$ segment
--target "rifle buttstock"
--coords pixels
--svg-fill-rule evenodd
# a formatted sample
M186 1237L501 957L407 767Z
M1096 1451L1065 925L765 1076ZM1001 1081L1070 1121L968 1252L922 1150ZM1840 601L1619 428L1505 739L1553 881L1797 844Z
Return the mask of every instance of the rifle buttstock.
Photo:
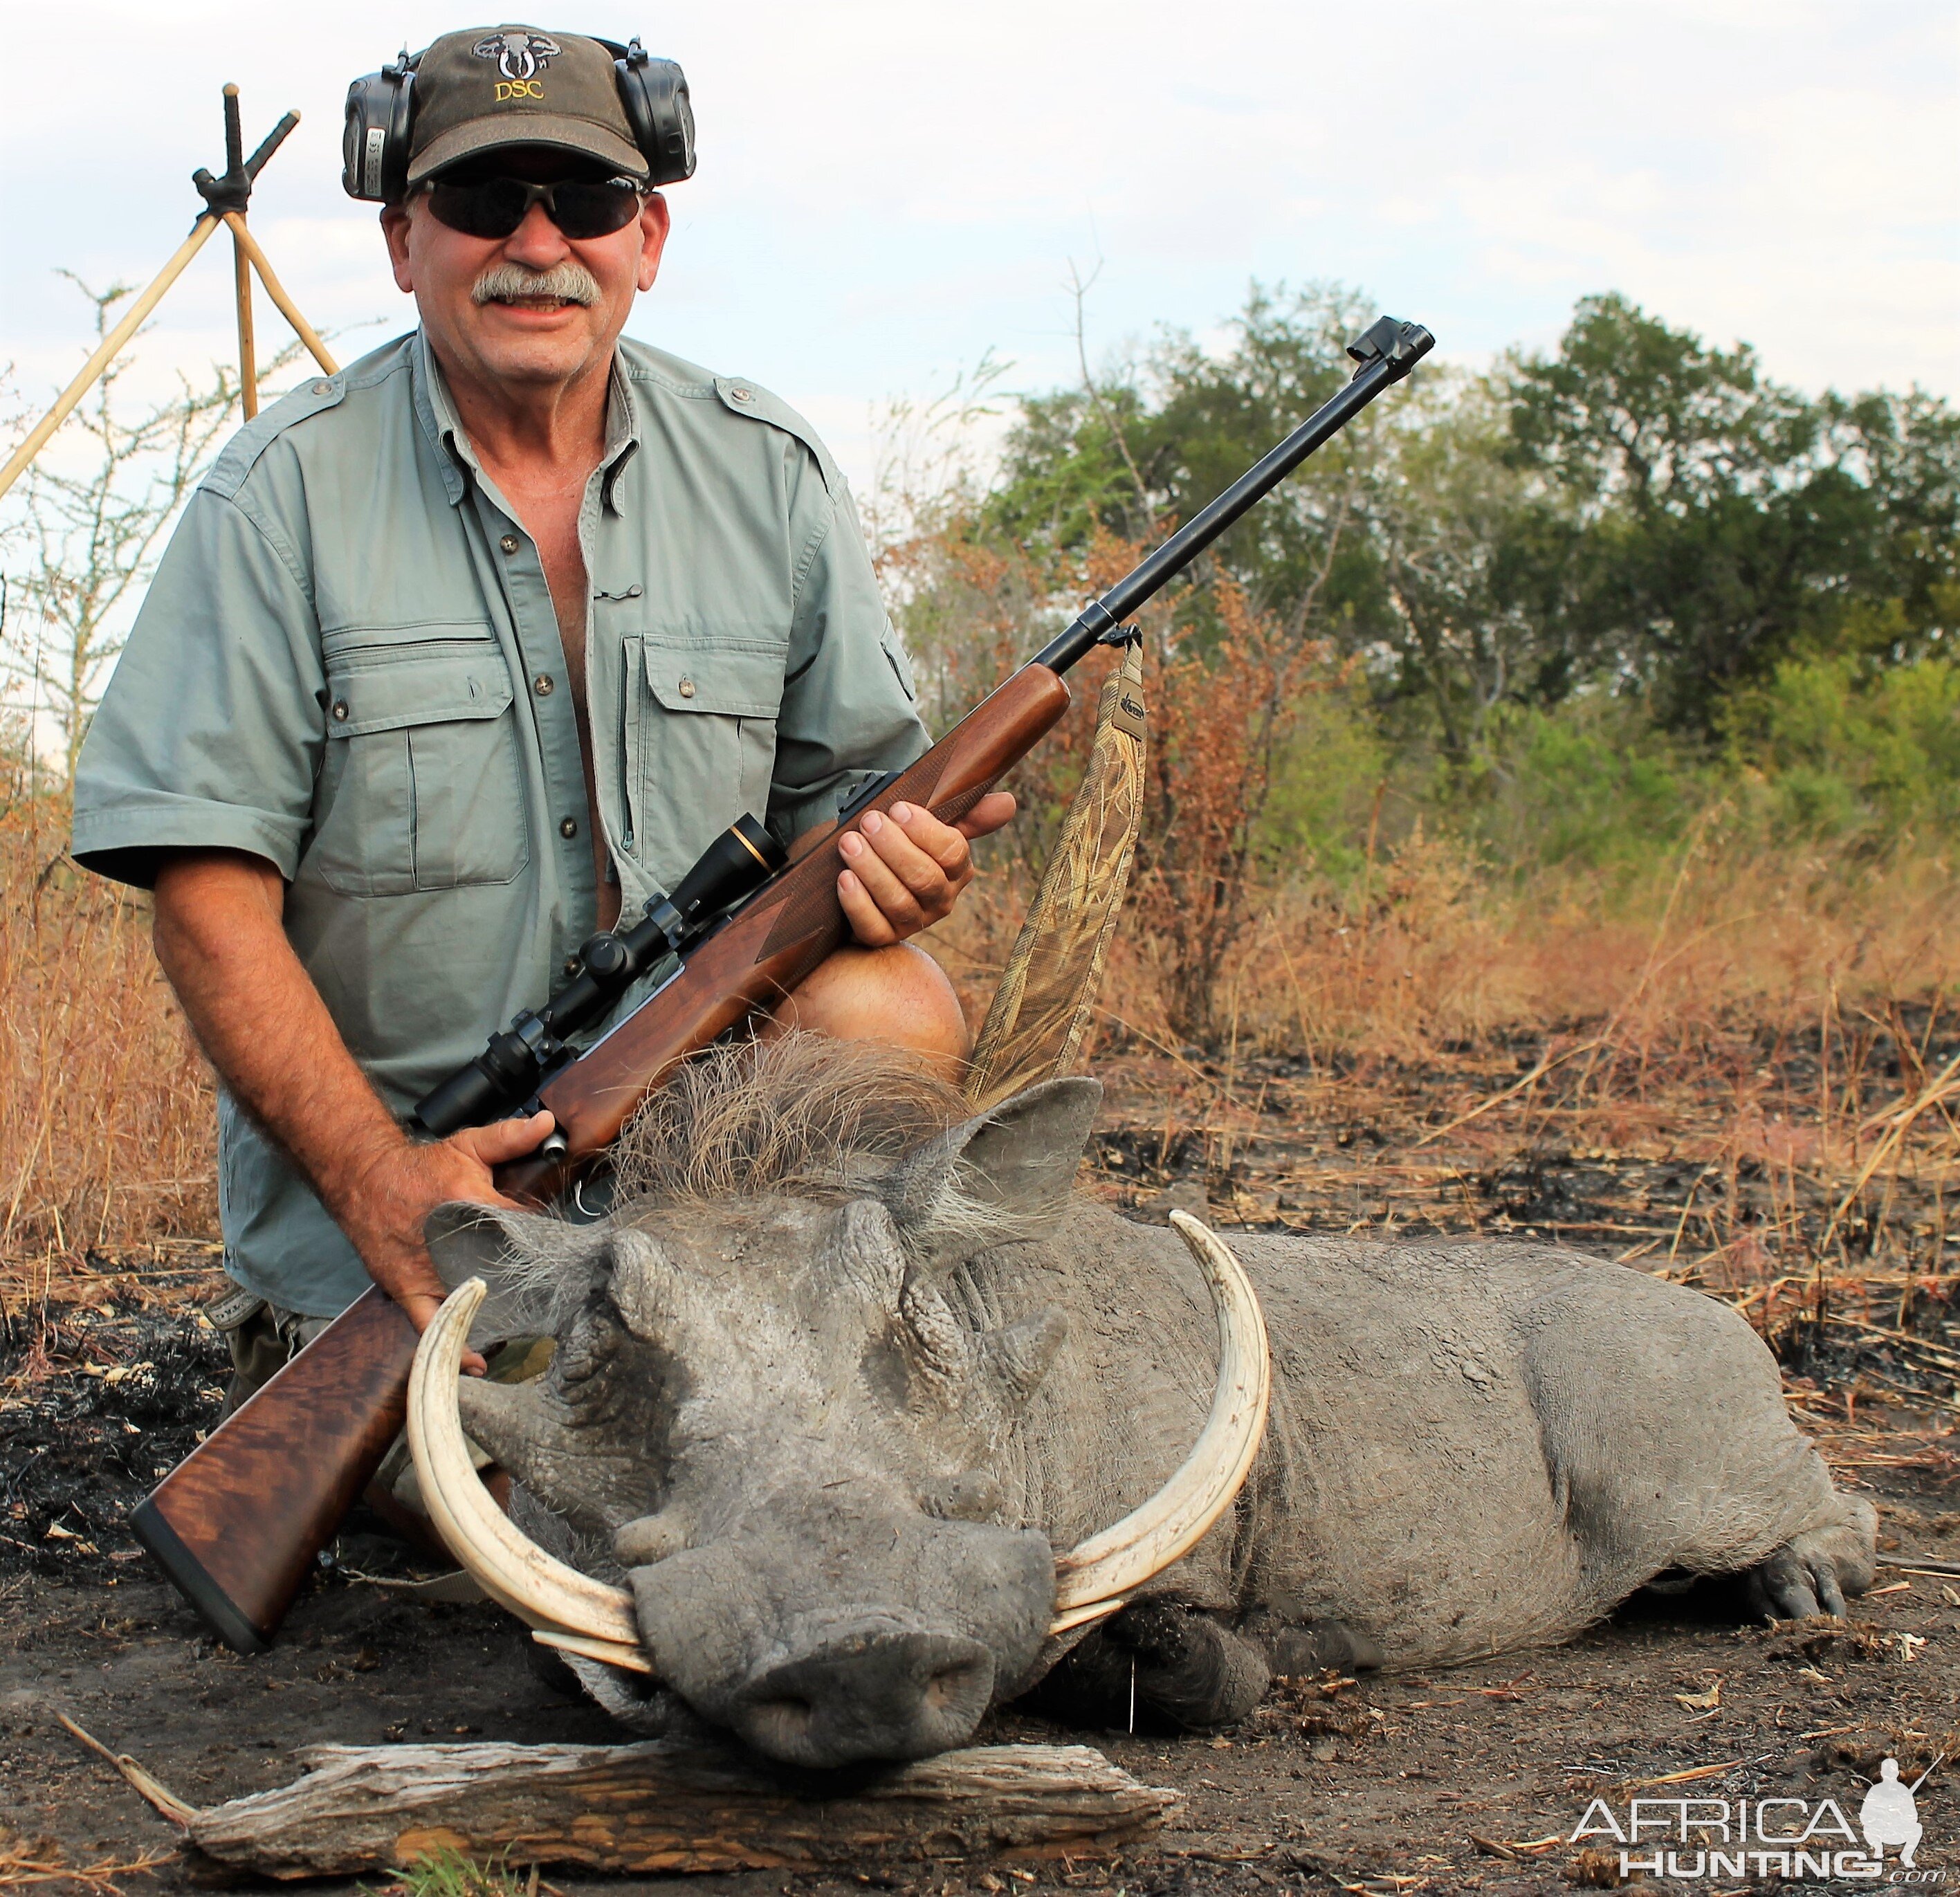
M130 1516L132 1531L219 1638L237 1652L261 1652L272 1640L307 1571L374 1475L404 1421L408 1379L418 1335L408 1316L376 1288L356 1300L161 1482Z

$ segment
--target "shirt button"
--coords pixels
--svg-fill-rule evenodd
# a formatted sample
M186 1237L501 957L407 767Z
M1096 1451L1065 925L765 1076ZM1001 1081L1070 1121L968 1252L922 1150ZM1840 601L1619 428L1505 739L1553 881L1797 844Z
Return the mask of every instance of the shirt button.
M753 399L753 391L748 386L736 385L731 387L730 393L733 399L739 402L746 403Z
M568 816L562 820L559 826L559 832L563 838L568 839L574 838L578 835L578 826L576 819Z
M332 393L332 384L326 380L317 380L312 384L312 392L317 396L324 396Z
M696 686L690 677L683 676L678 682L678 693L682 699L691 699L695 695Z
M331 709L331 715L336 721L345 721L349 715L349 708L346 701L341 700L333 702Z
M533 679L533 690L540 698L549 696L555 688L555 679L550 675L540 673Z
M503 552L508 555L514 555L519 549L520 542L515 535L505 534L501 539L499 544Z

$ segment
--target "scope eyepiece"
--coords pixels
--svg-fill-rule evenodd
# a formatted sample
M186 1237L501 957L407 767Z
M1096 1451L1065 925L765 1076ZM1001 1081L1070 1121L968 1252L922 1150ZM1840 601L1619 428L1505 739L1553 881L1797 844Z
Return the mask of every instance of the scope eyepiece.
M762 825L746 813L714 840L670 895L648 902L645 921L625 932L600 931L589 937L578 952L578 971L543 1010L520 1013L508 1028L493 1035L482 1052L451 1074L418 1103L412 1118L422 1129L438 1137L495 1120L529 1099L568 1055L568 1037L602 1018L636 977L697 939L722 912L758 888L781 867L788 853Z
M453 1073L417 1103L413 1119L424 1130L439 1138L498 1118L511 1100L528 1098L547 1066L562 1047L543 1019L529 1011L518 1014L510 1027L492 1036L483 1052Z
M669 896L648 902L646 912L676 949L698 931L698 925L756 890L784 864L787 852L765 826L746 813L712 842Z

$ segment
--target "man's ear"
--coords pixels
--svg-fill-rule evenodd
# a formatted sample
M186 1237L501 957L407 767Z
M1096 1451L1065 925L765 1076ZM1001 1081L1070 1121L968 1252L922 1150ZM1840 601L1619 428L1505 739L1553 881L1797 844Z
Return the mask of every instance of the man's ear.
M643 292L651 288L656 279L664 246L670 231L670 208L663 195L655 192L649 196L642 208L639 223L641 240L641 250L638 275L638 289Z
M410 214L405 205L390 205L383 207L379 218L389 253L394 279L402 293L413 294L413 270L409 254Z
M955 1241L963 1222L956 1212L960 1202L998 1209L1032 1237L1042 1237L1059 1224L1067 1210L1079 1163L1102 1095L1100 1083L1084 1076L1040 1082L1010 1097L988 1112L946 1132L904 1162L884 1186L883 1195L900 1226L922 1249L937 1255L934 1228L943 1226L948 1239Z

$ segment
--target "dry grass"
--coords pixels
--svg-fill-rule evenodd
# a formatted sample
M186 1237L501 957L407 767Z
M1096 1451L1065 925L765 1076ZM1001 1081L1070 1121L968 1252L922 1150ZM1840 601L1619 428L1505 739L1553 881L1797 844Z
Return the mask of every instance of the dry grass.
M123 1886L116 1880L138 1876L152 1880L159 1868L175 1860L178 1854L173 1850L154 1849L126 1860L110 1857L84 1864L71 1864L60 1846L50 1840L24 1840L0 1825L0 1890L25 1890L30 1887L103 1894L101 1897L120 1897Z
M1496 1217L1495 1229L1529 1228L1649 1257L1711 1284L1739 1288L1793 1278L1825 1303L1820 1275L1837 1269L1944 1274L1947 1198L1960 1177L1960 1064L1949 1001L1960 982L1960 882L1930 857L1878 867L1850 859L1707 856L1693 845L1644 887L1574 878L1510 892L1475 874L1459 849L1417 837L1346 895L1294 890L1271 894L1222 973L1219 1042L1205 1049L1180 1041L1150 939L1122 935L1105 992L1097 1067L1114 1081L1109 1118L1153 1133L1150 1176L1172 1175L1195 1141L1214 1189L1249 1217L1484 1229L1505 1177L1594 1160L1608 1173L1642 1173L1643 1204L1588 1208L1582 1217ZM970 1003L982 998L1019 915L1013 891L985 887L943 946Z
M215 1231L215 1125L210 1074L192 1045L151 952L147 899L79 871L65 860L66 811L54 799L21 797L0 807L0 1281L15 1296L88 1269L88 1258L208 1239Z
M1265 892L1245 940L1220 972L1220 1044L1240 1052L1419 1060L1526 1030L1605 1038L1617 1085L1627 1065L1682 1052L1740 1018L1788 1026L1951 994L1960 980L1960 884L1946 862L1924 857L1884 867L1818 855L1782 858L1688 850L1651 881L1628 889L1588 875L1545 878L1519 892L1482 875L1461 847L1418 835L1344 894L1312 887ZM1157 945L1125 920L1105 995L1107 1036L1163 1047L1176 1041ZM1017 926L1023 893L1011 874L980 884L966 910L936 940L972 1000L981 998Z
M1269 1221L1537 1229L1637 1255L1739 1295L1755 1287L1761 1322L1804 1300L1821 1307L1831 1272L1943 1274L1949 1198L1960 1155L1960 1080L1948 1002L1960 977L1960 883L1929 855L1878 867L1849 858L1739 857L1697 841L1643 886L1574 876L1516 890L1478 872L1455 845L1418 836L1381 857L1353 890L1270 890L1221 972L1218 1042L1202 1050L1177 1038L1156 944L1127 918L1106 987L1097 1066L1112 1083L1109 1118L1118 1128L1153 1129L1158 1171L1169 1177L1172 1149L1196 1138L1217 1194ZM56 805L18 800L0 819L0 1282L8 1299L100 1291L105 1256L162 1284L170 1266L207 1266L215 1223L212 1083L151 959L144 899L78 872L60 856L66 824ZM936 944L977 1013L1017 925L1024 891L1007 867L983 881ZM1503 1181L1592 1154L1622 1182L1581 1217L1510 1217Z

